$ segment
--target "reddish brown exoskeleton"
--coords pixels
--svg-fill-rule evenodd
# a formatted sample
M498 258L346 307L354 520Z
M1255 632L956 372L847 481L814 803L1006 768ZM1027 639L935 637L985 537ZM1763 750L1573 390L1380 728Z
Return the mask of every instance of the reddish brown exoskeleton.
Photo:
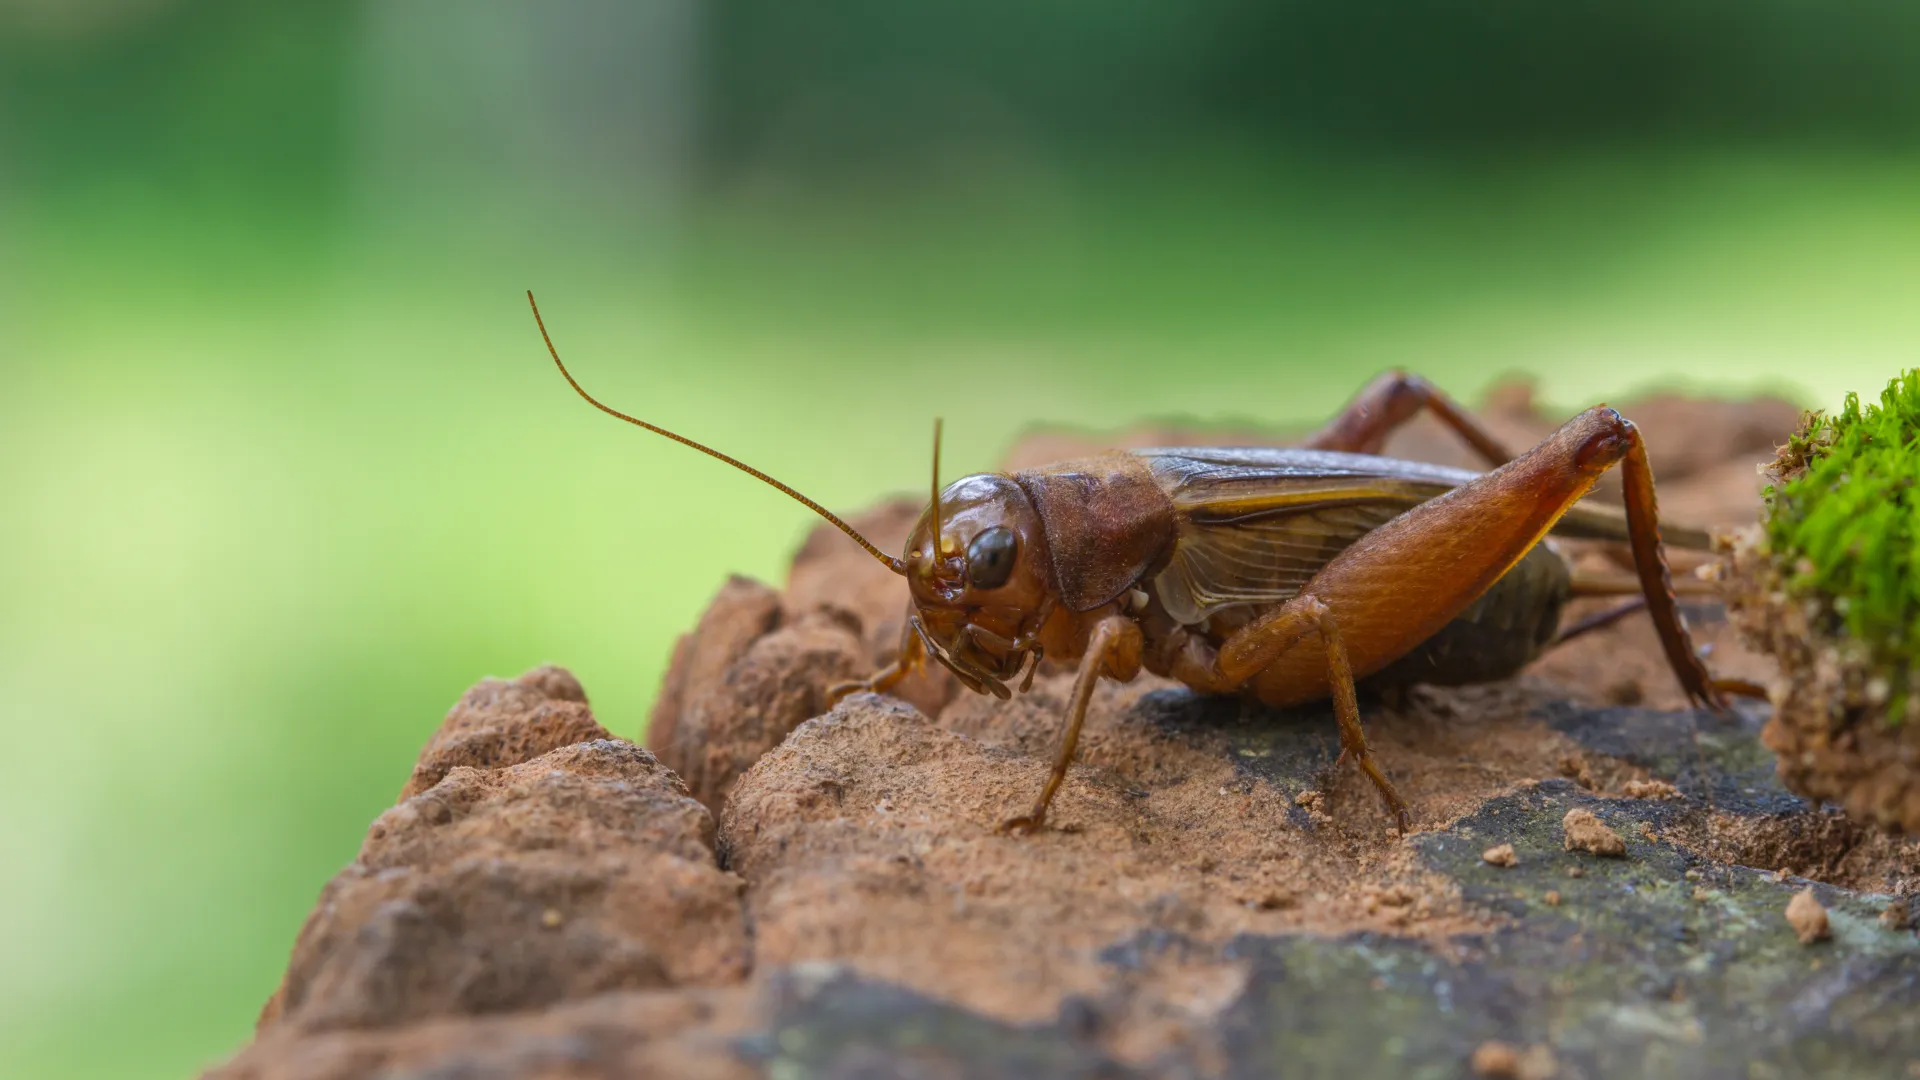
M568 373L541 325L552 359L577 392L601 410L725 461L801 501L907 580L913 606L897 660L864 681L835 689L885 692L932 657L972 690L1007 698L1014 679L1026 690L1042 657L1079 663L1051 774L1029 813L1007 822L1008 829L1038 829L1070 764L1093 688L1102 676L1127 682L1144 669L1207 693L1247 695L1274 706L1332 697L1344 752L1377 786L1403 834L1411 826L1407 808L1373 757L1360 722L1355 684L1474 683L1511 676L1557 639L1562 609L1573 596L1622 592L1621 582L1581 582L1544 539L1549 535L1626 541L1637 573L1628 587L1644 598L1670 665L1691 701L1724 709L1724 696L1691 643L1665 559L1648 458L1638 429L1609 407L1590 408L1523 455L1509 455L1471 416L1421 379L1397 373L1383 376L1300 449L1181 448L1116 452L1021 472L967 476L940 490L936 428L935 494L898 558L887 555L842 520L793 489L727 455L597 402ZM1423 410L1440 418L1490 463L1484 474L1376 456L1388 433ZM1624 470L1625 514L1574 505L1616 464ZM1676 529L1669 538L1685 547L1705 548L1705 533Z

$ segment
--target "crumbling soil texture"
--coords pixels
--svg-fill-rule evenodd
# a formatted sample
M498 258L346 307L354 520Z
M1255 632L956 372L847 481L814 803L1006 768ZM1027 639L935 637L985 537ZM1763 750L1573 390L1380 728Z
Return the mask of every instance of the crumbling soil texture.
M1779 755L1781 779L1789 789L1809 799L1839 805L1855 820L1913 835L1920 835L1920 698L1911 698L1897 714L1890 705L1890 680L1863 641L1838 632L1832 599L1789 585L1792 572L1785 559L1768 551L1763 529L1753 525L1726 537L1727 557L1723 568L1732 619L1748 643L1776 661L1778 674L1770 683L1774 716L1763 733L1765 743ZM1775 462L1765 473L1768 480L1781 481L1783 462Z
M1880 915L1920 881L1916 847L1810 806L1780 787L1759 734L1764 703L1724 716L1687 710L1645 618L1630 619L1561 647L1514 681L1362 703L1378 756L1414 810L1415 833L1397 838L1371 786L1338 757L1329 708L1269 709L1147 677L1098 690L1080 752L1043 833L1009 837L995 827L1027 806L1043 781L1072 676L1052 668L1010 703L962 692L936 672L890 696L858 695L828 709L826 687L884 661L896 646L906 598L900 582L825 528L798 553L785 592L736 578L679 646L642 749L600 731L573 679L554 668L476 687L455 709L355 861L325 888L252 1044L214 1072L220 1078L742 1076L1430 1076L1509 1075L1700 1077L1901 1075L1920 1054L1920 949L1911 930ZM1666 514L1704 524L1736 526L1758 512L1756 465L1795 418L1791 406L1659 400L1624 407L1647 428ZM1718 673L1763 680L1770 668L1736 641L1716 603L1687 605ZM1529 444L1552 426L1517 390L1498 396L1489 422L1510 443ZM899 501L862 515L857 524L886 545L901 541L920 506ZM1403 456L1464 461L1445 434L1417 424L1388 449ZM1797 893L1822 907L1828 934L1803 946L1786 909ZM1617 855L1568 848L1571 813L1617 840ZM1084 441L1056 433L1015 451L1021 463L1083 450ZM1202 441L1207 435L1161 429L1119 439L1132 445ZM1616 556L1596 549L1572 557L1614 569Z

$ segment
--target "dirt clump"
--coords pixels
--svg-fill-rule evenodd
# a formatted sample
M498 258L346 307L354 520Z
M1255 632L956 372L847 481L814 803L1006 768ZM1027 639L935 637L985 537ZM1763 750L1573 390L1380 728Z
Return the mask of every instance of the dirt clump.
M1483 861L1492 865L1504 867L1510 867L1516 864L1517 859L1513 846L1509 843L1503 843L1486 849L1482 854Z
M1908 929L1910 922L1910 909L1907 900L1901 899L1889 903L1880 913L1877 919L1883 928L1896 931Z
M1830 936L1829 918L1826 910L1815 895L1813 889L1809 887L1795 894L1785 908L1785 916L1803 946L1825 939Z
M518 1009L612 989L731 982L743 975L747 959L738 879L715 866L711 851L712 821L675 778L642 749L613 739L559 748L531 761L498 770L458 767L432 789L397 805L374 823L355 862L330 884L296 944L274 1021L319 1028L389 1024L436 1015Z
M716 811L740 773L805 719L825 711L829 688L865 672L869 661L857 617L837 608L822 607L796 613L783 608L779 594L756 582L737 577L728 583L702 618L699 629L681 640L649 725L649 746L686 780L693 795Z
M1678 797L1678 789L1672 784L1664 780L1652 779L1650 780L1630 780L1623 787L1623 792L1628 798L1645 799L1668 799Z
M1476 1048L1469 1063L1475 1075L1493 1080L1518 1080L1521 1051L1509 1043L1490 1039Z
M1552 1080L1559 1072L1559 1064L1551 1048L1544 1044L1537 1044L1523 1050L1509 1043L1497 1040L1489 1040L1476 1047L1468 1065L1475 1075L1490 1080Z
M1583 808L1576 808L1568 812L1563 820L1564 840L1564 849L1568 851L1583 851L1607 857L1624 857L1627 849L1621 837L1590 811Z

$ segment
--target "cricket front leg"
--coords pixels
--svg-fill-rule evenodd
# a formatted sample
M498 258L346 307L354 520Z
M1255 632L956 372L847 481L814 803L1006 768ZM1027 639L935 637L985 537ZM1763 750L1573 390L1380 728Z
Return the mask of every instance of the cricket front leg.
M1050 804L1062 783L1073 759L1080 733L1095 685L1102 674L1123 682L1133 679L1140 671L1143 642L1141 631L1134 621L1120 615L1110 615L1096 624L1083 657L1059 735L1053 766L1048 779L1028 814L1005 821L1000 828L1002 832L1020 833L1038 830L1044 823Z
M1375 379L1341 413L1303 443L1306 448L1378 454L1388 435L1424 410L1430 412L1469 445L1492 467L1504 464L1514 458L1474 416L1420 376L1393 370Z
M887 693L907 677L924 667L927 657L924 642L912 626L913 614L910 610L902 626L902 637L895 659L865 679L838 683L828 689L827 698L830 705L855 692Z

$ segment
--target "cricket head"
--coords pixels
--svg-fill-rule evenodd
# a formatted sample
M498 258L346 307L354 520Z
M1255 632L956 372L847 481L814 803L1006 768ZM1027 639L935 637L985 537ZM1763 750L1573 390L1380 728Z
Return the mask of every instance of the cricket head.
M909 536L902 560L916 612L910 622L930 654L973 690L1008 697L1005 681L1018 675L1025 664L1038 664L1037 634L1055 605L1049 575L1050 559L1043 522L1020 485L1004 474L970 474L939 491L936 472L935 495Z

